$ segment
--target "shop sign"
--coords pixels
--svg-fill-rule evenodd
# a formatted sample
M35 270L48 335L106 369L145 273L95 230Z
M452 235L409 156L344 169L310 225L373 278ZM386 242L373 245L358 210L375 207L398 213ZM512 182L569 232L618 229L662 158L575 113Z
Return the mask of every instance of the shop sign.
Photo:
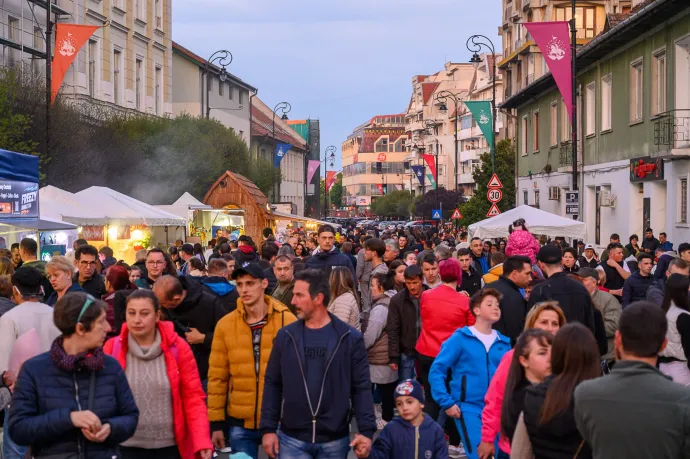
M662 180L664 179L664 172L663 157L651 157L632 158L630 161L630 182L640 182Z
M38 184L30 182L23 182L7 180L0 180L0 218L39 218L38 199Z
M384 153L379 153L377 157L377 161L380 162L385 162L387 157L388 156Z
M357 206L370 206L371 204L371 196L358 196L357 199Z
M83 226L80 235L80 237L88 241L105 241L104 226Z

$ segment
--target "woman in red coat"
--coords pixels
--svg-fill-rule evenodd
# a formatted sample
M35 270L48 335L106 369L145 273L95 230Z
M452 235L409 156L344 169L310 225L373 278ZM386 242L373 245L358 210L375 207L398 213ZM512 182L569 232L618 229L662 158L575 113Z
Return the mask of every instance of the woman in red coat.
M175 333L173 323L160 321L160 306L156 297L150 290L138 290L127 297L126 320L119 336L111 339L104 346L105 353L116 358L123 368L140 412L139 422L135 434L121 445L121 459L211 459L212 448L205 396L195 360L189 345Z

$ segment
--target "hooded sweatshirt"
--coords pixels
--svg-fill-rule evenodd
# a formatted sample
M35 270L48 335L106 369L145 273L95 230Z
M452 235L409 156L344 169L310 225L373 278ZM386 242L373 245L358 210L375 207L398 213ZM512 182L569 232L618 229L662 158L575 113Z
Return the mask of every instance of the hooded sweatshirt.
M236 303L239 296L237 288L225 278L221 276L209 276L200 278L199 280L205 292L212 294L217 297L220 303L228 313L236 309Z
M419 459L423 458L434 459L445 459L449 457L448 448L443 430L429 415L425 414L421 425L416 427L398 416L388 423L372 446L369 459Z

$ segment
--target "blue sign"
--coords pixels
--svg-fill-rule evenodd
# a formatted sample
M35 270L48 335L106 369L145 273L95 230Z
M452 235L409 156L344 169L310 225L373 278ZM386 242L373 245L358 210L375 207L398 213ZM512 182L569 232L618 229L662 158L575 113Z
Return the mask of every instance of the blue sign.
M417 165L416 165L411 166L411 167L415 175L418 179L421 186L423 187L425 183L424 170L425 166Z
M292 146L291 144L283 143L277 143L275 147L274 167L279 167L280 163L284 156L285 156Z
M442 213L440 209L436 209L432 210L432 219L437 220L441 220L442 218Z

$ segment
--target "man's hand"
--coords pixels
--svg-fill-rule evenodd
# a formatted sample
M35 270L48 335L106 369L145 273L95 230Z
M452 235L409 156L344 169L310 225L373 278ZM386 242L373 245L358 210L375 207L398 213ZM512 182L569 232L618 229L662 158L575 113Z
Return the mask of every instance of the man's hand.
M196 328L190 328L190 331L186 333L186 338L189 344L201 344L203 343L205 338L205 334L200 333Z
M615 261L610 258L608 259L607 260L607 264L609 267L618 268L619 266L619 264Z
M616 289L614 290L609 290L609 293L615 296L622 296L623 290L624 289Z
M279 453L279 440L277 434L273 433L268 433L263 436L262 441L262 445L265 452L271 459L275 459Z
M488 459L493 458L495 451L494 444L492 443L482 441L477 449L477 453L480 459Z
M225 437L223 431L216 431L212 432L212 443L215 448L219 450L225 448Z
M360 434L356 434L353 441L349 445L353 448L355 453L358 458L363 459L368 457L370 453L372 441L367 437Z
M389 367L394 371L398 371L399 367L398 364L392 363L388 365L390 366Z
M86 410L84 411L76 411L70 413L70 418L74 426L80 429L85 430L89 430L93 433L96 433L100 431L102 426L100 420L97 415L90 411Z
M211 459L213 455L213 451L210 449L207 449L199 451L199 455L201 459Z
M105 441L109 437L111 430L110 424L105 424L95 433L88 429L82 429L83 435L90 441L96 443L101 443Z
M461 411L457 405L454 405L449 408L445 410L446 415L453 418L458 419L461 417Z

